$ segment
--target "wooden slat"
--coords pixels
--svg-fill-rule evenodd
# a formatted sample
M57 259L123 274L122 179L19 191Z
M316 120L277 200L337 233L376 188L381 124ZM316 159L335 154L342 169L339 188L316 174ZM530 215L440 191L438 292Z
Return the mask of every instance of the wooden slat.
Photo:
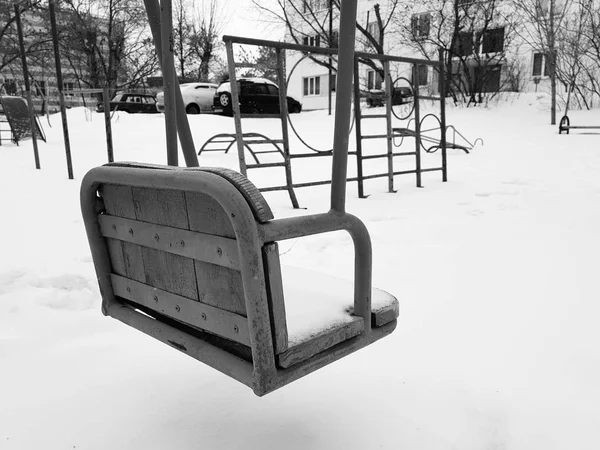
M237 270L239 270L239 260L236 240L202 233L158 225L106 215L100 215L99 220L103 236L182 256Z
M183 192L163 189L134 187L132 193L137 220L160 226L165 226L169 230L175 229L175 234L164 236L168 242L164 243L157 249L150 245L143 245L142 254L147 284L190 298L198 299L198 292L195 279L194 261L186 255L174 254L164 250L165 243L170 247L178 248L185 246L185 240L178 238L177 229L189 230L189 225ZM156 233L149 238L155 241L157 236L160 243L160 234ZM129 235L133 229L129 228ZM141 229L146 229L144 225Z
M123 270L125 275L129 278L142 282L146 282L146 277L143 262L141 248L137 245L127 242L120 242L120 255L116 245L109 246L110 256L113 266ZM101 187L101 193L107 213L116 216L132 219L136 219L135 209L132 192L132 188L128 186L114 185L106 184Z
M211 197L206 194L186 192L185 197L188 210L188 217L190 230L235 239L235 234L230 219L220 205Z
M304 361L321 352L358 335L364 330L364 321L362 317L355 316L352 321L321 333L305 341L291 347L287 350L277 356L278 365L284 368L288 368L300 362Z
M246 316L246 308L241 273L224 267L196 260L195 265L197 283L200 301L242 315ZM210 235L221 236L225 239L230 238L235 238L235 233L232 226L230 218L219 204L212 197L199 193L186 192L185 196L187 205L190 230ZM238 252L236 247L235 254L237 259Z
M231 312L246 316L246 307L241 272L224 267L196 260L195 263L196 277L200 302L218 307Z
M114 291L116 295L156 311L183 323L202 329L245 345L250 346L248 321L245 317L216 308L163 290L113 274L111 276Z
M274 335L275 349L276 353L281 353L288 349L288 337L285 308L282 277L280 264L278 243L270 243L263 246L263 254L266 278L268 289L267 295L269 303L269 308L271 312L271 318L272 330Z

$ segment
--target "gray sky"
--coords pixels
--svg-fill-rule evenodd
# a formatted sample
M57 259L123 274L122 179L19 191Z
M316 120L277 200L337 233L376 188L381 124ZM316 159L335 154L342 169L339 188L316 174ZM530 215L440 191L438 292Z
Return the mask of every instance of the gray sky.
M260 15L250 0L228 0L227 4L229 20L224 30L224 34L273 40L280 40L283 35L283 31L277 29L260 18ZM261 0L265 4L273 4L274 10L277 6L276 0Z

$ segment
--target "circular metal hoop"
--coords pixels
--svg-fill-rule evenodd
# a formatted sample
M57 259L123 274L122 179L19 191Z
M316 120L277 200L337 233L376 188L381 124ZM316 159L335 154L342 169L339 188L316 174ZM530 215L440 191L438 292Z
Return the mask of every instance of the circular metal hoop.
M288 111L287 118L290 126L295 135L300 141L303 144L309 149L314 152L318 153L329 154L333 154L333 148L325 150L316 148L307 143L299 134L295 127ZM304 54L292 67L290 71L286 80L286 95L287 93L287 89L292 75L299 64L309 56ZM352 121L349 130L348 134L350 135L354 127L355 117L352 113Z
M433 113L429 113L424 116L421 120L419 125L419 129L421 136L420 144L423 150L428 153L433 153L437 151L440 147L442 138L442 127L440 119ZM423 126L426 118L433 117L437 121L438 127L423 129ZM423 132L435 131L440 129L440 136L438 140L432 137L427 136L423 136ZM428 147L424 146L424 142L433 143Z
M411 82L405 77L397 77L392 84L392 99L389 100L393 103L391 109L392 113L397 119L401 120L405 120L409 118L412 114L414 110L414 89ZM411 101L400 105L399 114L396 114L396 111L394 110L393 97L393 93L396 83L401 80L405 80L412 93L411 97Z

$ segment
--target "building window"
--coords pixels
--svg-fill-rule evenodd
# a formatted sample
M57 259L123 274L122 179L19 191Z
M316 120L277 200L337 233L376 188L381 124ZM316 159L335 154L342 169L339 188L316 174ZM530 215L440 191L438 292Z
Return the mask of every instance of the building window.
M459 32L453 44L452 48L452 52L457 56L470 56L473 52L473 32Z
M542 53L534 53L533 58L533 67L532 76L549 76L547 60L546 55Z
M429 36L430 30L431 15L428 12L423 14L414 14L411 18L411 26L412 34L414 38L426 38Z
M423 65L419 65L421 66L418 66L418 85L420 86L424 86L428 84L428 66Z
M315 96L320 95L320 77L304 77L304 96Z
M370 90L377 89L375 90L380 90L382 87L382 77L379 73L374 71L375 70L369 70L367 73L367 89Z
M304 36L303 39L303 45L309 46L320 47L320 35L316 35L314 36Z
M74 83L72 82L63 82L63 94L69 96L73 96L73 93L68 91L73 91L74 89Z
M312 13L320 11L326 8L328 4L326 0L304 0L303 3L303 13Z
M484 31L482 38L482 46L481 53L487 54L488 53L497 53L503 51L504 37L504 28L497 28Z
M336 29L336 31L332 31L331 38L330 47L333 48L338 48L339 42L339 33Z
M380 30L379 23L377 22L370 22L367 27L367 31L374 39L378 41L379 40Z
M17 84L15 80L11 78L5 78L3 86L6 95L10 96L14 96L18 95L18 89ZM0 91L1 93L1 88Z
M46 81L44 80L42 80L38 82L35 82L36 94L37 96L41 96L45 97L46 95Z

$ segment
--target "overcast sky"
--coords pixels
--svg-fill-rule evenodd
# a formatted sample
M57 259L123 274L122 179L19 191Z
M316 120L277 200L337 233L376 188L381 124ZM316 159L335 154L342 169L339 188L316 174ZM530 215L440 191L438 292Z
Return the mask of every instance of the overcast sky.
M282 28L278 29L271 24L266 23L263 17L261 21L261 16L250 0L228 0L227 5L229 20L224 30L224 34L240 36L273 40L281 40L283 36ZM277 0L260 0L264 4L271 4L275 10L277 6Z

